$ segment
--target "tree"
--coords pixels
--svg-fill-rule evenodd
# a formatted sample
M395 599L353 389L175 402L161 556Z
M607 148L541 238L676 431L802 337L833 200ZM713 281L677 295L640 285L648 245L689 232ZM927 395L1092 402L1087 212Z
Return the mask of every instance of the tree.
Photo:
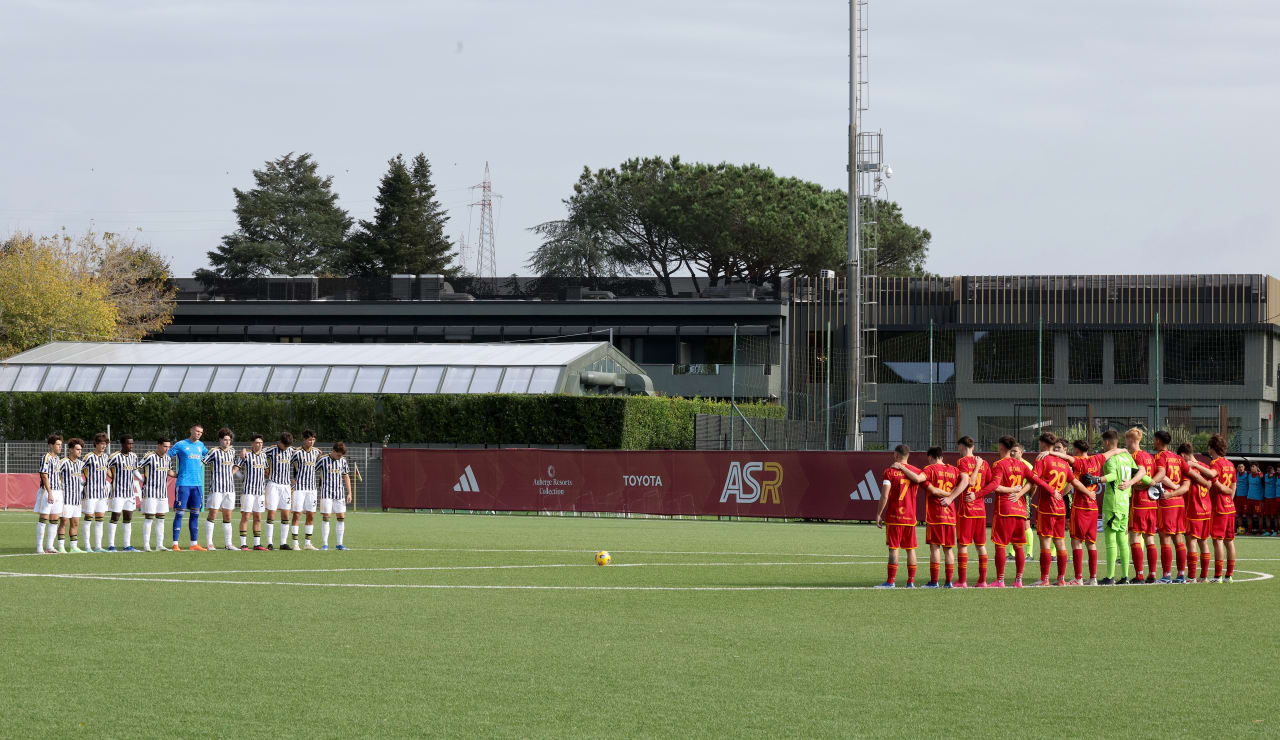
M322 177L317 174L318 165L307 152L296 157L291 152L254 171L255 187L245 191L235 188L237 230L223 237L221 246L207 253L213 270L197 270L196 275L207 283L219 279L251 278L271 274L301 275L313 274L323 269L344 243L352 222L346 211L337 205L337 196L332 190L332 176Z
M411 169L400 154L388 161L388 169L380 181L373 221L361 220L358 232L352 235L336 265L337 269L351 275L434 274L452 274L452 244L444 234L444 226L448 219L435 197L435 189L430 179L430 164L421 152L414 158Z
M599 235L584 228L569 220L547 221L532 228L543 240L526 264L543 278L561 278L582 280L587 287L598 288L601 279L614 278L628 274L628 267L618 253L617 247L606 242Z
M136 239L105 231L100 240L94 232L88 232L75 243L76 252L87 269L104 283L109 300L117 309L115 335L119 340L134 341L159 331L172 322L177 291L173 282L169 261L148 244L139 244Z
M49 341L51 334L55 339L94 340L115 339L118 311L110 299L107 283L94 278L68 244L57 238L37 239L28 234L11 236L0 245L0 359Z
M864 206L864 221L875 222L864 227L863 237L876 245L876 274L883 276L923 276L929 274L923 269L932 235L928 230L905 223L899 203L890 201L876 200Z

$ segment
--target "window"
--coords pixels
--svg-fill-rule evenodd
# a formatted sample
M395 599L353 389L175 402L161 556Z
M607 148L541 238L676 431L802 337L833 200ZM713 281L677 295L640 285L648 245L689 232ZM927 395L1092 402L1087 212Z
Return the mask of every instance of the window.
M711 364L717 363L726 364L733 364L733 337L707 337L703 343L703 362Z
M324 386L324 392L329 393L345 393L350 392L353 383L357 372L357 368L346 366L332 367Z
M1273 386L1272 370L1274 363L1274 341L1269 333L1263 336L1266 349L1266 358L1265 362L1266 368L1264 372L1267 386Z
M1164 382L1174 384L1218 385L1244 385L1244 332L1229 330L1207 331L1173 330L1161 335L1162 353L1162 374Z
M954 380L955 336L953 332L935 331L931 339L928 332L881 332L877 344L877 378L879 383L946 383ZM932 340L932 368L930 364L930 344Z
M328 372L329 368L322 366L314 366L310 367L304 367L300 370L294 392L303 393L315 393L320 392Z
M1039 340L1039 332L1026 330L974 331L973 364L973 383L1037 384L1037 382L1054 383L1053 371L1054 359L1052 333L1044 333L1042 344Z
M271 368L268 366L246 366L236 390L241 393L261 393L264 389Z
M386 367L361 367L358 371L351 392L358 393L370 394L377 393L380 389L382 384L383 378L386 373Z
M298 378L300 368L297 366L279 366L274 368L266 387L267 393L288 393L292 391Z
M222 366L217 368L208 390L212 393L230 393L235 391L239 383L240 377L243 371L243 366Z
M400 394L407 393L411 386L415 371L414 367L390 367L387 372L386 378L383 384L382 393L393 393Z
M1114 349L1113 358L1113 366L1114 384L1138 384L1145 385L1151 382L1148 369L1149 343L1149 333L1144 331L1113 332Z
M436 393L439 386L443 372L443 368L439 367L418 367L417 371L410 389L410 393L417 394L423 394Z
M106 366L97 387L97 392L118 392L122 390L129 373L130 368L127 366Z
M440 393L465 393L470 385L471 378L474 372L474 368L470 367L450 367L446 371Z
M69 391L78 392L92 392L97 384L98 378L102 370L102 366L79 366L75 370L71 381L68 388ZM0 378L0 391L4 390L4 382Z
M181 389L183 379L187 371L187 367L183 366L167 366L161 368L157 379L153 387L154 392L175 393Z
M207 390L214 371L213 366L191 366L188 370L181 384L181 393L198 392L204 392Z
M124 392L138 392L140 393L149 392L153 384L159 368L152 366L135 366L131 370L123 388Z
M502 368L492 367L479 367L475 371L468 393L492 393L497 391L500 377L502 372Z
M1103 348L1105 332L1097 331L1068 331L1068 382L1072 384L1103 384Z
M73 373L73 366L51 366L41 385L41 391L52 391L57 392L66 390Z
M510 367L506 369L499 391L503 393L526 393L534 369L528 367Z
M14 384L12 390L16 392L23 391L35 391L39 389L41 381L46 371L47 366L41 365L32 365L28 366L22 366Z
M557 389L561 369L558 367L539 367L534 370L528 390L529 394L554 393Z
M861 431L865 434L873 434L878 432L878 416L874 415L866 415L862 417Z
M904 417L895 415L888 416L888 435L887 444L890 449L898 445L903 443L904 427Z
M20 366L14 365L9 366L0 367L0 392L8 392L11 388L20 370Z

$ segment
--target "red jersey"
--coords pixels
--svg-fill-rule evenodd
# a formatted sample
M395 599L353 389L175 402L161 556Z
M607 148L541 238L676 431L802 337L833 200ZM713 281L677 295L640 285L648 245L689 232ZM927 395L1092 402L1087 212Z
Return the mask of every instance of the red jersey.
M1237 478L1235 469L1231 462L1222 457L1211 460L1210 467L1214 469L1216 474L1216 481L1229 489L1231 493L1225 493L1216 489L1212 489L1210 495L1213 513L1218 514L1235 513L1233 497L1235 493L1234 488L1237 482Z
M1134 493L1131 499L1131 509L1152 509L1157 508L1157 500L1150 497L1147 486L1139 482L1134 488ZM1131 454L1135 461L1144 471L1147 476L1153 476L1155 472L1155 459L1150 453L1140 449Z
M1212 507L1208 485L1200 485L1192 479L1190 488L1185 497L1186 518L1190 519L1205 520L1210 518L1212 514ZM1212 482L1212 478L1200 471L1200 475Z
M903 472L896 468L890 467L884 471L883 479L890 484L884 515L885 524L912 526L916 525L916 502L918 486L905 476ZM919 474L920 470L908 464L907 469L914 473Z
M1167 449L1157 454L1155 464L1157 472L1164 469L1167 479L1161 484L1166 491L1171 491L1180 487L1183 481L1187 480L1187 465L1184 458ZM1185 507L1187 494L1172 498L1162 497L1158 502L1158 507L1162 509Z
M974 500L966 502L963 495L955 503L958 508L958 515L963 518L975 518L985 520L986 516L984 497L980 492L985 484L990 481L991 471L991 466L983 459L976 456L969 456L960 458L956 465L959 471L969 476L967 492L974 492Z
M953 491L958 482L960 470L954 466L944 463L937 463L926 466L923 471L928 483L948 494ZM926 492L926 524L956 524L955 502L943 506L940 498Z
M1076 479L1086 474L1101 477L1103 465L1105 461L1103 454L1076 456L1072 463L1072 469ZM1095 498L1091 499L1086 495L1073 487L1072 508L1080 510L1098 510L1096 495L1099 493L1100 484L1085 488L1095 494Z
M1061 493L1073 477L1072 464L1052 454L1036 460L1034 471L1038 486L1037 506L1039 513L1058 516L1065 516L1065 499ZM1038 483L1048 483L1048 488Z
M1023 461L1009 456L998 461L992 465L992 479L982 490L982 496L992 494L997 487L1021 488L1026 482L1028 470ZM1028 514L1024 497L1019 497L1012 502L1006 494L994 494L996 505L995 516L1013 516L1026 518Z

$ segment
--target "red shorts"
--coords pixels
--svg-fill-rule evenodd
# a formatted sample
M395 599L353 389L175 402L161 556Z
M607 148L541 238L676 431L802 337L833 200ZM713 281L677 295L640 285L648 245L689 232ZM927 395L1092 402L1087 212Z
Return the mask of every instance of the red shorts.
M1215 512L1212 517L1210 531L1212 538L1216 540L1234 540L1236 527L1234 512L1222 514Z
M1275 516L1280 514L1280 498L1273 498L1269 499L1266 499L1264 503L1264 515L1269 516Z
M909 525L903 525L885 524L886 538L886 544L889 549L917 549L916 527Z
M935 524L926 524L926 543L930 545L935 545L947 547L953 547L956 543L956 524L940 523Z
M987 541L985 518L969 517L960 517L956 526L958 543L962 546L966 547L970 545L985 545Z
M1158 534L1158 510L1154 508L1146 509L1139 509L1135 508L1130 511L1129 531L1137 533L1153 535Z
M1072 509L1071 515L1070 532L1072 538L1079 541L1090 543L1096 543L1098 515L1098 509L1084 509L1077 507Z
M1238 512L1246 512L1248 500L1247 497L1241 496L1236 496L1233 498L1234 510Z
M1048 537L1056 539L1061 539L1065 537L1065 521L1066 517L1063 515L1052 515L1045 513L1038 514L1036 529L1037 534L1042 537Z
M1192 519L1188 518L1186 521L1186 535L1192 538L1202 540L1206 540L1211 538L1211 519Z
M1264 500L1258 500L1248 499L1246 502L1246 507L1244 511L1244 515L1255 516L1262 516L1264 508Z
M1020 516L1004 516L998 515L993 518L991 530L991 539L994 544L1005 546L1012 544L1026 544L1027 520Z
M1180 506L1158 508L1158 528L1160 534L1165 535L1180 534L1186 532L1186 524L1185 507Z

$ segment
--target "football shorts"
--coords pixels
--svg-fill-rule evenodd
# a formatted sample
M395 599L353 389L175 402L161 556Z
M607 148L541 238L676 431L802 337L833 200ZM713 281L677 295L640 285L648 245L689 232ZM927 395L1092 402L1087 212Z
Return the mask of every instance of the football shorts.
M48 516L60 516L63 508L63 500L64 492L60 490L47 491L42 487L38 493L35 508L37 514Z
M916 527L913 525L903 525L885 524L886 540L886 544L889 549L917 549Z
M197 486L177 486L175 489L175 496L174 509L200 510L203 506L203 491L201 487Z
M1171 506L1158 508L1158 528L1160 534L1166 535L1180 534L1186 532L1186 512L1184 506Z
M1036 526L1036 531L1039 536L1057 539L1061 539L1065 537L1066 515L1053 515L1045 513L1038 514Z
M930 545L935 545L945 547L953 547L956 543L956 525L952 523L937 523L933 524L926 524L926 543Z
M336 499L324 498L319 500L318 505L320 513L325 514L344 514L346 510L346 505L345 498Z
M136 497L132 495L125 497L117 496L113 495L109 500L108 509L113 513L119 513L123 511L135 511L139 505Z
M1096 543L1098 519L1098 510L1075 507L1071 513L1071 537L1079 542Z
M82 518L82 505L69 505L63 504L60 515L63 519L77 519Z
M1027 519L1021 516L1006 516L996 515L993 520L991 530L991 541L997 545L1006 546L1016 544L1027 545Z
M1262 516L1264 511L1264 500L1248 499L1247 504L1246 514L1252 516Z
M261 513L265 511L265 498L264 494L256 494L244 493L241 498L241 511L247 513Z
M1202 519L1192 519L1188 518L1186 521L1186 535L1192 538L1202 540L1206 540L1211 538L1212 527L1211 526L1212 520L1208 518Z
M1211 528L1210 533L1213 539L1230 541L1235 539L1236 521L1235 512L1222 514L1214 513L1211 520Z
M958 544L966 547L970 545L985 545L987 541L986 522L985 518L969 517L960 517L957 521L957 534Z
M294 512L315 512L317 509L317 491L313 490L294 490L292 496L292 502L291 510Z
M144 497L142 500L142 511L144 515L164 515L168 513L170 508L167 497L163 498L148 498Z
M266 488L266 509L271 511L291 509L291 485L268 482Z
M1158 533L1158 510L1154 508L1144 508L1142 509L1134 508L1131 512L1128 531L1135 533L1150 535L1154 535Z
M107 512L108 508L108 500L105 496L101 498L88 498L84 499L83 508L84 515L102 514Z
M228 492L214 492L210 494L209 501L209 510L231 510L235 508L235 494L233 490Z
M1271 498L1264 501L1264 515L1269 516L1275 516L1280 515L1280 498Z

